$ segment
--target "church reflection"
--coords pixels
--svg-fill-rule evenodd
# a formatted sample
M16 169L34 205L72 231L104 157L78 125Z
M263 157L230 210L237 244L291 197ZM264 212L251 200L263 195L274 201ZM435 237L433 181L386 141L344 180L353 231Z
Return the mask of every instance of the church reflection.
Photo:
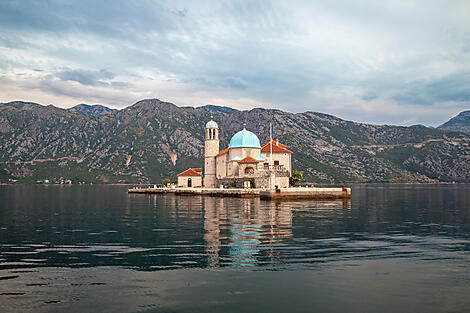
M256 198L236 199L209 197L203 197L204 229L205 250L207 257L208 267L216 267L224 265L241 266L252 266L276 262L282 252L279 245L293 236L293 213L296 207L305 209L306 204L301 202L296 203L288 202L263 201ZM329 204L341 208L347 206L348 202L337 201Z
M139 231L134 232L132 238L140 242L152 242L151 246L156 250L161 249L165 250L165 259L160 258L161 252L153 253L149 258L159 266L177 266L181 264L213 268L231 266L235 267L246 266L273 266L287 262L294 258L301 258L305 250L299 242L328 236L328 231L339 226L334 232L342 232L348 227L342 223L347 221L351 214L350 204L347 200L329 201L265 201L258 198L232 198L197 196L156 195L152 197L132 197L125 216L139 217L135 220L123 219L122 223L128 223L130 228L135 222L139 227ZM143 205L153 209L133 212L132 201L138 201ZM147 224L150 216L153 220L152 224Z

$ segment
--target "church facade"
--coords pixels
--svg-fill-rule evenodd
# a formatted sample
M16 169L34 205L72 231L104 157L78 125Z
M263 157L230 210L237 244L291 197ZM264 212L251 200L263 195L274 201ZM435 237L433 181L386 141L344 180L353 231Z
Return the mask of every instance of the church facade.
M212 120L206 124L205 131L205 136L204 167L202 185L208 188L218 188L222 185L226 187L237 187L241 188L249 184L254 183L254 187L259 188L284 188L289 186L289 179L292 167L291 160L292 152L285 145L273 140L261 145L258 137L253 133L245 129L238 132L231 138L229 146L220 151L219 142L219 129L217 123ZM187 187L188 183L185 181L188 170L178 175L178 186Z

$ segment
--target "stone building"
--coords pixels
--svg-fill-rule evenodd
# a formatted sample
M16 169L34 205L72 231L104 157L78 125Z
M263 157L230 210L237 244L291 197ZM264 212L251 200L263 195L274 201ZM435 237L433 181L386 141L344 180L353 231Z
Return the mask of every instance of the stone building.
M283 188L289 186L289 178L291 174L291 159L292 151L288 150L286 145L282 144L278 141L273 140L261 145L257 136L244 128L244 129L236 133L231 139L228 147L220 151L219 148L219 129L217 123L212 120L206 124L205 131L205 151L203 186L210 188L217 188L222 185L227 186L245 187L248 182L254 182L255 188ZM178 175L178 186L188 186L183 182L190 169Z
M202 168L190 168L179 174L178 175L178 186L183 187L201 187L202 185Z

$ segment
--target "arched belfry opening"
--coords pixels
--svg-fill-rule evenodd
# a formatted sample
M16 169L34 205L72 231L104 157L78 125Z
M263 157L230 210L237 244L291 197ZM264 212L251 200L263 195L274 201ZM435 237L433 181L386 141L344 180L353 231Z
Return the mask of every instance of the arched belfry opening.
M216 128L207 128L206 131L206 140L218 140L218 129Z

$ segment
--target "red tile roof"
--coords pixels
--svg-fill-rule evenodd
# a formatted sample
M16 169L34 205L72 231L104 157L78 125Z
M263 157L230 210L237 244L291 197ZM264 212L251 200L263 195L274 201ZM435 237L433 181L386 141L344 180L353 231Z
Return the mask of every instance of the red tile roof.
M201 171L196 171L200 169L198 168L190 168L178 174L177 176L202 176Z
M272 146L272 152L275 153L291 153L293 152L280 145L279 146L274 144ZM262 147L261 152L267 152L267 153L271 152L271 145L267 144L263 146Z
M198 172L202 172L202 168L191 168L194 170Z
M227 148L226 148L218 153L216 156L222 155L228 152L229 150L228 146Z
M248 156L243 159L237 162L240 163L256 163L261 162L257 160L250 156Z
M277 145L281 147L285 148L288 146L284 144L283 144L278 141L274 140L272 140L273 144L274 145L272 146ZM271 141L268 141L268 142L264 144L261 146L262 148L266 146L267 145L269 145Z

